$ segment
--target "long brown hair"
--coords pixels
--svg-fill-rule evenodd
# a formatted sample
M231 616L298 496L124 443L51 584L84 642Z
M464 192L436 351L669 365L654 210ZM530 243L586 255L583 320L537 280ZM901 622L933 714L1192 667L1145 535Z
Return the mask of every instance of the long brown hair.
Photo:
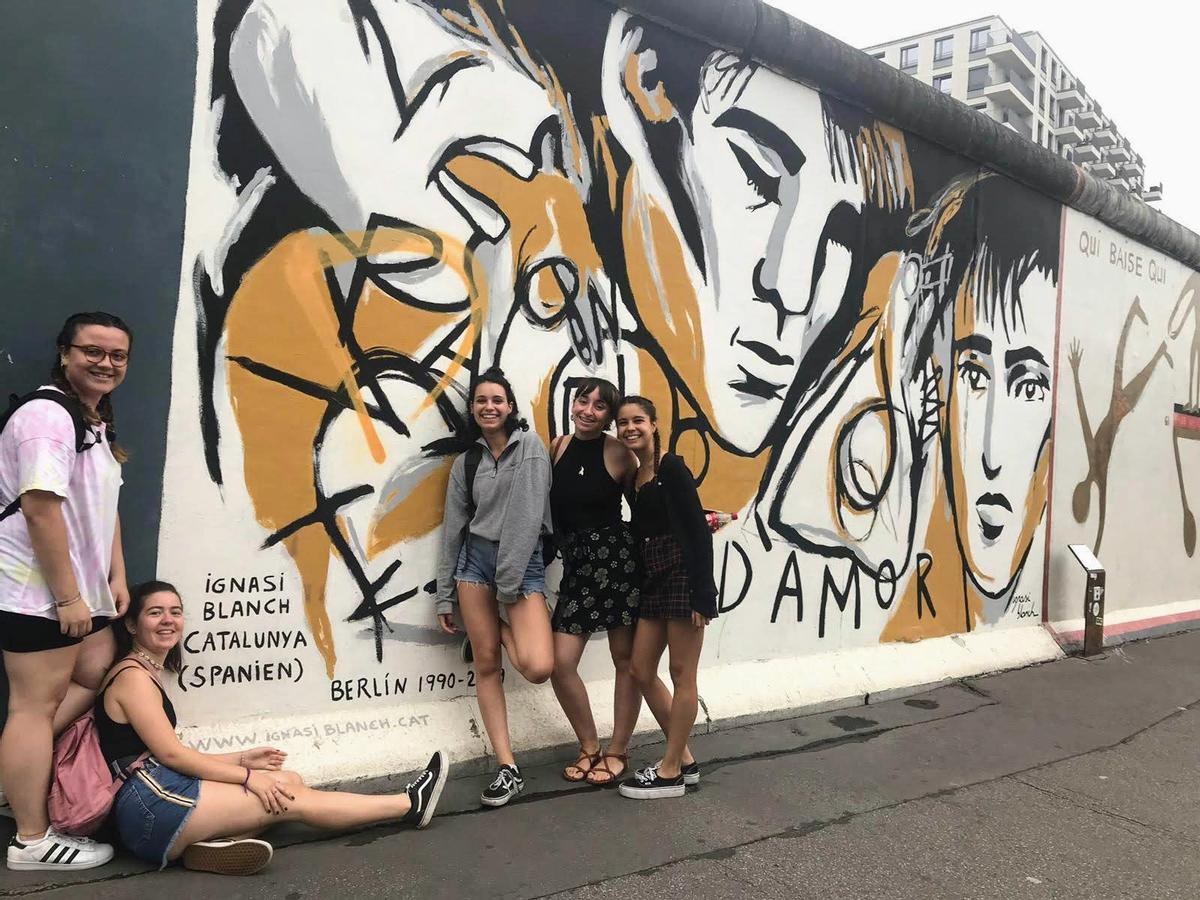
M173 584L158 580L154 580L135 585L130 590L130 602L123 619L135 625L145 605L145 601L150 595L161 592L171 593L181 600L179 592ZM114 637L118 646L117 659L133 651L134 639L127 627L113 627ZM180 640L166 655L164 662L164 670L178 674L182 669L182 634Z
M99 311L87 313L76 313L67 318L56 340L57 353L51 371L51 382L67 395L79 400L78 395L68 380L62 360L62 355L68 353L80 329L89 325L95 325L119 329L128 336L130 351L133 345L133 333L129 326L117 316ZM84 407L84 413L93 424L101 424L107 431L112 452L118 462L123 463L129 459L129 453L115 441L115 418L110 394L105 394L98 403L94 414Z
M624 396L617 409L629 404L639 406L649 418L652 424L657 425L657 411L654 403L646 397L638 395ZM653 434L654 462L654 472L657 474L661 457L661 444L660 433L656 428Z

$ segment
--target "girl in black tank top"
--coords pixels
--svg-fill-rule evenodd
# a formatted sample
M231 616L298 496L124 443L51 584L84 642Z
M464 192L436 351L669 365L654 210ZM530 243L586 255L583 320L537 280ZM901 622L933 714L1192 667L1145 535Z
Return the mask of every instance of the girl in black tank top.
M551 504L556 537L562 549L563 572L552 622L555 633L555 664L551 683L580 743L579 757L562 771L565 780L605 786L615 784L627 766L627 746L640 711L642 696L628 669L640 600L637 546L627 524L621 520L621 497L630 490L637 463L630 453L605 432L612 420L620 397L615 385L602 379L588 379L579 385L571 406L574 434L558 438L552 446L553 473ZM576 669L591 633L607 630L615 674L613 734L608 748L602 753L587 691ZM656 715L670 708L670 693L660 680L647 697Z

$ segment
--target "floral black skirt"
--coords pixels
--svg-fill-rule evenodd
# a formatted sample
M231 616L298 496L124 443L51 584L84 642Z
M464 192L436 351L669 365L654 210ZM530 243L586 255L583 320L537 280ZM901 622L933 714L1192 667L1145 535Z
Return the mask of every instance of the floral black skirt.
M553 631L574 634L585 634L636 624L640 602L637 544L625 523L603 529L579 532L569 536L562 545L563 573L552 623Z

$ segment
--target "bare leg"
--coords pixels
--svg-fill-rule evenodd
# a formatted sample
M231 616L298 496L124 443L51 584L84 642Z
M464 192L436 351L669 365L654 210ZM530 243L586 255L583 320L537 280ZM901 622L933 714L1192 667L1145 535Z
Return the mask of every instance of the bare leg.
M697 672L699 657L703 642L704 629L693 625L690 619L672 619L666 624L670 651L669 666L674 688L674 693L667 733L667 747L659 768L663 778L673 778L679 775L685 748L697 715L698 705Z
M673 702L671 693L658 674L658 665L667 643L666 620L639 620L633 639L633 647L630 660L630 671L655 719L666 735L668 730ZM695 761L689 747L685 746L683 758L685 765Z
M266 811L256 796L244 792L241 786L207 781L202 782L197 806L169 852L169 859L177 859L188 846L196 842L229 835L246 836L254 835L281 821L296 821L327 830L346 830L400 819L410 810L410 803L406 794L366 795L317 790L306 787L296 774L282 773L294 798L282 815L274 815Z
M472 647L476 677L476 694L484 727L500 764L515 764L508 727L506 703L501 673L500 625L497 603L493 592L485 585L458 582L459 607Z
M632 660L635 626L610 629L608 633L609 647L615 673L614 696L614 718L613 733L608 748L609 753L620 755L627 754L628 745L640 713L642 702L642 692L632 673ZM661 679L655 679L661 685Z
M115 640L111 630L117 623L98 631L87 635L82 642L65 698L56 712L53 723L53 731L56 736L93 706L97 693L105 675L112 665L115 652Z
M597 731L586 687L578 673L578 665L590 635L586 634L578 635L557 632L553 634L554 648L554 668L551 681L555 694L577 737L582 753L593 757L600 749ZM591 765L580 758L580 764L567 769L576 768L585 775ZM582 775L572 775L569 777L582 777Z
M2 654L9 684L8 715L0 742L0 776L16 819L18 835L23 838L39 838L50 827L46 807L51 773L54 717L66 695L81 644L39 652Z
M542 684L550 678L554 667L555 650L549 615L544 595L540 593L531 593L506 606L509 623L500 622L501 640L513 664L527 681L536 684Z

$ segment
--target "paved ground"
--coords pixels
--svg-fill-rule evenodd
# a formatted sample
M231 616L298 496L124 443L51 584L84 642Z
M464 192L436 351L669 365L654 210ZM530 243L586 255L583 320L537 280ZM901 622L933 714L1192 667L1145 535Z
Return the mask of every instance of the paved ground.
M531 786L518 804L485 813L474 807L480 778L452 781L442 802L447 813L421 834L384 827L334 838L296 830L272 837L280 847L271 868L253 879L223 879L176 870L149 873L130 859L53 884L35 873L0 874L0 896L127 898L169 894L175 900L221 896L306 900L319 897L688 898L1197 898L1200 892L1200 631L1122 646L1096 662L1076 659L954 684L907 699L699 736L693 747L705 766L702 786L682 801L627 802L612 791L570 790L550 768L529 771Z

